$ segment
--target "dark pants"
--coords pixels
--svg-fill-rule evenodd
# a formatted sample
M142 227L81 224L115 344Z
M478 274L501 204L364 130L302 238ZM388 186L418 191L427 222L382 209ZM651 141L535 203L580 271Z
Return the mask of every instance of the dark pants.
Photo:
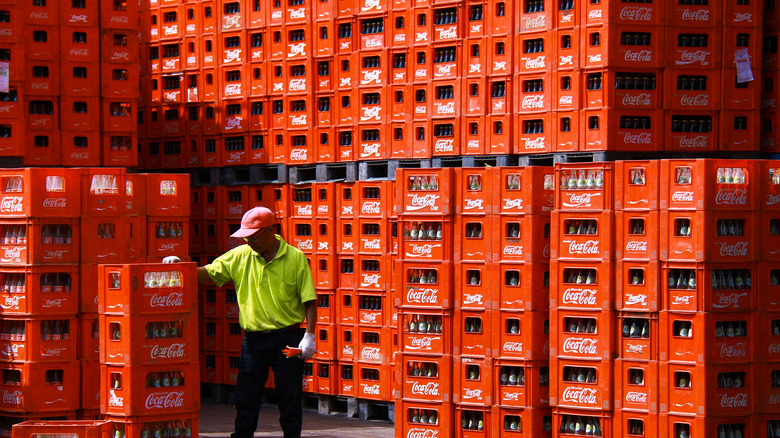
M266 381L268 377L269 367L274 372L274 381L280 414L279 422L286 438L300 437L302 428L302 398L303 360L299 357L287 358L281 352L286 346L297 347L303 336L303 330L295 329L269 333L246 332L243 341L236 387L236 408L235 433L230 436L236 438L251 438L256 430Z

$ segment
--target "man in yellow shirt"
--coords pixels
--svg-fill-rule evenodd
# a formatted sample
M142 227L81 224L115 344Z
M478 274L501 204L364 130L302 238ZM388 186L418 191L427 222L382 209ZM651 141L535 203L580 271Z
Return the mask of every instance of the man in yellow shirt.
M256 430L262 397L269 368L274 372L276 393L280 412L280 422L285 438L300 437L302 428L302 396L303 360L311 358L315 352L315 325L317 317L316 294L310 267L306 256L274 233L276 218L272 211L264 207L256 207L244 213L240 229L230 236L243 239L248 243L231 250L217 258L210 264L197 269L198 282L212 282L219 286L232 281L235 287L240 312L239 323L245 331L240 358L236 389L236 409L235 432L230 437L251 438ZM300 356L288 358L281 352L285 347L296 345L302 350ZM305 335L300 327L304 317L307 321Z

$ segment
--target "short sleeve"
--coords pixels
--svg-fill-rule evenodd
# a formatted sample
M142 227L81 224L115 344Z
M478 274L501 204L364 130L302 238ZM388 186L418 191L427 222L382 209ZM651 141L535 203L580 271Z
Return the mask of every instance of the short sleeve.
M299 291L301 299L301 303L305 303L309 301L316 300L317 297L314 285L310 266L305 256L302 255L299 259L299 264L303 266L299 268L297 282L299 285Z
M217 286L220 287L225 283L233 281L232 273L230 269L235 258L234 249L217 258L212 263L205 266L206 271Z

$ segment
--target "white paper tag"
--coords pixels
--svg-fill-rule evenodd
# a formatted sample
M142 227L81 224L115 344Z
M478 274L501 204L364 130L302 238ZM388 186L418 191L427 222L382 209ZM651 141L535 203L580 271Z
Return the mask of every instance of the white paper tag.
M735 62L737 70L737 82L742 83L747 82L755 80L754 79L752 72L750 57L746 48L742 48L735 51Z
M10 64L7 62L0 62L0 92L7 93L9 92L9 74Z

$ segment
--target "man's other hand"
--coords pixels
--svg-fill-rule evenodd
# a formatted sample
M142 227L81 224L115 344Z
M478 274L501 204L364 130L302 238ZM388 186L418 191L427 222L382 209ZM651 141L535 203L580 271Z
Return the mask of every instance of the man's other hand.
M303 337L298 346L301 350L301 358L305 360L310 359L316 353L316 348L315 335L311 333L305 333L304 337Z

